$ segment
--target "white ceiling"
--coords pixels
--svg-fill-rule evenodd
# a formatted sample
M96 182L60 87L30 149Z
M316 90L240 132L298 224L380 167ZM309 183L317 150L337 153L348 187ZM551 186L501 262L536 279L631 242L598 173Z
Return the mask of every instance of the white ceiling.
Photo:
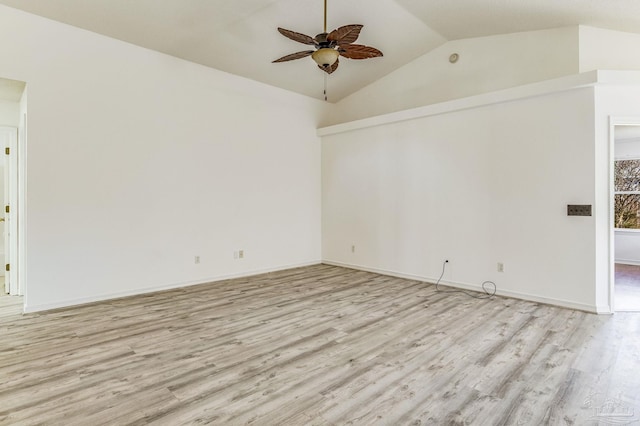
M0 0L0 3L201 64L316 98L322 98L324 75L309 58L277 64L270 63L276 58L308 47L285 38L275 30L279 26L313 36L323 31L323 0L46 0ZM640 0L352 0L346 1L328 0L328 30L347 24L364 24L358 43L374 46L383 51L384 57L358 61L342 59L338 70L328 78L329 101L337 101L433 49L449 40L580 24L631 32L640 32Z

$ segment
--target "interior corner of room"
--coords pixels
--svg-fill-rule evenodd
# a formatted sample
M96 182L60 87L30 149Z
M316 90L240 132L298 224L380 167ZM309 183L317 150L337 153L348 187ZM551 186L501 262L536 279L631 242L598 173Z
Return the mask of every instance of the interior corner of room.
M640 65L626 47L639 45L637 35L581 25L447 41L439 38L431 50L336 102L329 103L210 68L3 6L0 21L4 33L18 34L2 52L13 59L0 66L0 78L29 84L29 123L26 127L26 97L0 101L3 123L18 130L18 203L17 264L11 271L23 285L25 313L324 262L432 282L438 278L444 258L450 260L442 280L449 286L478 290L483 280L495 281L500 295L599 313L613 312L613 258L634 261L625 251L636 235L616 233L612 244L610 176L610 118L640 116ZM592 206L592 217L566 216L567 205ZM64 48L65 55L48 55L50 42Z
M0 424L248 424L281 425L332 424L606 424L640 421L640 376L636 373L640 342L640 17L640 1L570 2L551 0L358 0L178 0L0 0L0 206L0 283Z

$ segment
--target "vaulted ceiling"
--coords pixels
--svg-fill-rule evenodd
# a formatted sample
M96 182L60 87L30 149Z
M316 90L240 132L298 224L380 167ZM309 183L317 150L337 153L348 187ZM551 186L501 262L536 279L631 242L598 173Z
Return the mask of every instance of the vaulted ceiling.
M10 0L0 0L2 4L214 68L316 98L321 98L325 75L309 58L275 64L270 61L289 53L304 50L308 47L281 36L275 28L282 27L313 36L323 31L323 0ZM384 52L384 57L359 61L344 59L335 73L328 77L329 101L337 101L450 40L582 24L627 32L640 32L640 2L635 0L349 0L328 0L328 29L354 23L364 25L358 43L375 46Z

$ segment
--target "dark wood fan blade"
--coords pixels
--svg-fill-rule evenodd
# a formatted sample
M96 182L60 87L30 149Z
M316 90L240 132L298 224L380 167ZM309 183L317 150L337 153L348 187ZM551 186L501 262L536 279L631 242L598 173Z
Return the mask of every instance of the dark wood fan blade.
M354 43L357 39L363 26L359 24L353 24L340 27L332 31L327 37L327 41L332 41L339 45Z
M347 58L352 59L365 59L383 56L383 53L379 50L375 48L363 45L349 44L351 45L342 46L338 49L341 55Z
M333 65L325 67L320 65L318 65L319 68L329 74L331 74L338 68L339 64L339 60L336 60L336 61Z
M309 36L282 28L279 27L278 30L281 34L290 39L304 44L314 45L316 44L313 38Z
M309 56L315 51L312 50L308 50L310 51L302 51L286 55L280 58L273 61L272 60L273 63L289 61L302 58Z

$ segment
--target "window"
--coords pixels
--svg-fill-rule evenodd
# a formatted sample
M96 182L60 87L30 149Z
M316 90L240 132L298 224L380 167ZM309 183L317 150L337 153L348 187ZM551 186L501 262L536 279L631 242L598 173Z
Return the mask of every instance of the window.
M640 159L634 159L630 160L616 160L614 167L614 228L636 229L640 229Z

